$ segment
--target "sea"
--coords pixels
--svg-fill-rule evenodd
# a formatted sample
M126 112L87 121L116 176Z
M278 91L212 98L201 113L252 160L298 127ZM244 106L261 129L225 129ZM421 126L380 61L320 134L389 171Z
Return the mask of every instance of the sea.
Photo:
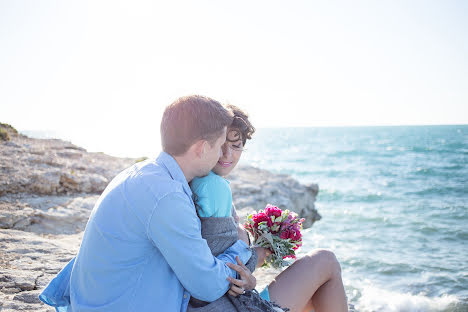
M274 172L290 174L303 183L317 183L320 189L316 201L316 207L323 218L305 231L302 254L317 248L323 248L333 251L340 262L348 301L354 304L356 311L468 311L468 125L455 126L410 126L259 129L254 135L254 139L247 143L241 162Z
M319 127L315 128L270 128L258 129L247 146L240 162L278 173L287 173L304 184L317 183L320 189L316 201L316 207L323 218L304 231L304 242L299 254L304 254L317 248L324 248L333 251L341 264L343 279L348 299L357 311L468 311L468 125L444 126ZM33 136L44 138L44 134L29 132ZM133 148L133 156L139 152Z

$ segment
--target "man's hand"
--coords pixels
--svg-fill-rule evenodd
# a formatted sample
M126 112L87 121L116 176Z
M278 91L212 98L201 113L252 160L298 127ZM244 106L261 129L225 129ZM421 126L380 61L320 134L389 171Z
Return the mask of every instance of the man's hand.
M250 243L247 231L244 229L242 225L238 224L238 228L237 226L238 232L238 239L242 240L243 241L244 241L249 247Z
M258 258L257 259L257 263L256 267L258 268L262 266L269 255L271 255L271 251L268 249L261 247L252 247L256 250Z
M256 284L256 278L252 274L248 268L244 265L238 256L236 258L238 265L229 262L225 264L232 269L238 272L241 279L240 280L230 277L226 278L231 282L231 287L228 292L231 295L235 297L241 294L245 293L245 290L251 290L255 288Z

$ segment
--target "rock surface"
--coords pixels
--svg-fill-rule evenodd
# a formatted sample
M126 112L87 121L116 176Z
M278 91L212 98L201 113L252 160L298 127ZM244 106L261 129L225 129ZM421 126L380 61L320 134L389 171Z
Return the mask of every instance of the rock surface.
M228 177L233 194L233 198L239 217L242 220L253 211L257 211L265 208L266 204L271 204L277 206L282 209L288 209L293 211L305 219L304 228L311 227L314 222L320 220L321 217L315 208L315 200L318 193L318 184L302 185L296 180L289 176L284 174L274 174L268 171L248 166L239 166Z
M47 284L78 251L85 226L90 213L97 199L108 183L118 172L135 163L136 159L112 157L101 153L91 153L68 142L52 139L32 139L18 133L1 123L0 128L5 133L0 141L0 311L55 311L50 307L41 303L37 296ZM263 209L269 203L295 211L301 216L306 218L305 227L310 227L320 217L315 208L314 204L318 189L317 185L303 185L286 175L277 175L257 168L240 166L230 177L234 201L241 219L254 210ZM259 287L264 287L279 271L259 269L255 274Z

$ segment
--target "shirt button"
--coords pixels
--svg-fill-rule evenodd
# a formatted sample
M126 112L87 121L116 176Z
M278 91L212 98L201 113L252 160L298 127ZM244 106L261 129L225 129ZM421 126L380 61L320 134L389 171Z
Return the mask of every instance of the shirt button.
M187 297L187 295L185 293L183 297L186 299Z

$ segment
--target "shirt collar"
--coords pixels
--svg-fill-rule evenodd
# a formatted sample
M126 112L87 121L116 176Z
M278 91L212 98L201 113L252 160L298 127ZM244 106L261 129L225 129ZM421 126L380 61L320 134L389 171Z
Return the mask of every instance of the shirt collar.
M181 183L187 195L192 196L192 192L189 186L185 176L182 170L176 161L172 156L165 152L161 152L157 158L156 161L159 165L160 164L166 168L172 179Z

